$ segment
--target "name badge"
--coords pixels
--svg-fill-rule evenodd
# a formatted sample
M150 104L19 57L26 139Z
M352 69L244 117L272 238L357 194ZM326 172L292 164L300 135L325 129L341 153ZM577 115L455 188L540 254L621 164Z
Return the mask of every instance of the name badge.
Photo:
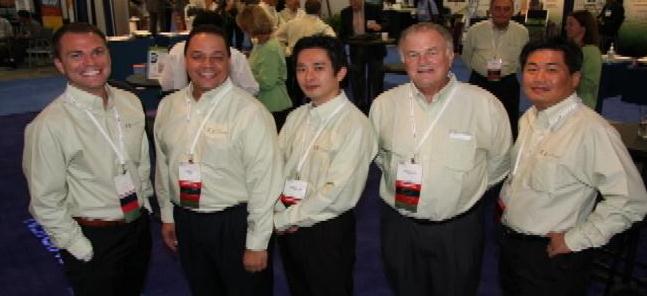
M308 185L306 181L298 180L286 180L283 191L280 197L281 202L287 207L295 204L304 199L307 191L307 185Z
M201 193L201 189L202 185L200 168L199 164L193 163L180 163L179 168L179 175L180 201L180 205L183 207L197 209L199 208L199 204Z
M487 61L487 79L490 81L499 81L501 78L501 71L503 64L503 60L500 58L494 58Z
M414 213L417 212L417 208L419 203L421 189L422 175L422 165L415 163L399 163L397 169L395 189L395 209L403 209Z
M114 177L113 179L117 194L120 200L120 205L126 222L130 222L136 220L140 215L140 207L137 196L135 187L130 174L128 170L124 174L120 174Z

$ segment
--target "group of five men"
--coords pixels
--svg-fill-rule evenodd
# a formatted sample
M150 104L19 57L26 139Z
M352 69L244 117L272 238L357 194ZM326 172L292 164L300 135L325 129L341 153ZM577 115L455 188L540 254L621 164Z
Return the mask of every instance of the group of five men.
M475 295L479 284L483 243L483 192L505 178L498 204L503 208L500 267L503 291L507 295L575 295L585 293L591 248L600 246L646 214L647 198L643 182L619 136L604 119L581 104L575 92L582 58L578 46L556 39L526 44L520 58L524 91L534 105L520 120L519 139L513 146L510 126L504 106L490 93L474 85L459 82L450 70L454 56L451 34L437 24L419 23L402 32L398 47L410 81L376 97L367 119L348 99L340 85L348 70L342 44L333 37L315 36L302 39L293 48L298 83L311 102L292 111L278 136L270 114L260 103L229 80L229 48L223 31L213 26L196 27L189 35L185 49L186 68L191 84L161 100L154 126L156 160L155 189L161 212L163 241L178 254L193 295L267 295L272 293L271 255L272 233L276 233L292 295L352 295L355 254L355 220L353 209L363 190L373 158L383 173L380 181L382 257L388 281L396 295ZM150 254L149 197L154 193L149 179L149 150L141 105L134 95L105 84L110 74L110 58L104 35L91 25L77 23L64 26L55 35L55 66L67 77L68 87L26 128L23 166L31 196L30 210L62 251L66 272L77 295L138 295L142 291ZM595 204L598 190L603 198Z

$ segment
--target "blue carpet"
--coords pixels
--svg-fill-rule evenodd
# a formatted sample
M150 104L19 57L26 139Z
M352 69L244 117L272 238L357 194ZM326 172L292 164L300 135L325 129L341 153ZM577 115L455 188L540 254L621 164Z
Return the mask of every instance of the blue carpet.
M43 109L46 105L64 91L66 82L63 76L57 76L33 79L25 79L6 81L0 81L0 93L2 97L0 100L0 116L25 113L30 112L37 112Z

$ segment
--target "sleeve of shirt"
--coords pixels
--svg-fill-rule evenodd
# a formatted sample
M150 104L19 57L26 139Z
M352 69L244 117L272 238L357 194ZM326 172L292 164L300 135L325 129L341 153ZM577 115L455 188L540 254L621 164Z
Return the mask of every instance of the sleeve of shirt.
M380 127L381 121L381 113L382 107L381 109L382 100L376 99L371 105L369 115L369 120L370 120L375 133L378 140L378 151L375 158L375 162L378 167L382 170L384 170L384 158L383 160L384 153L382 150L382 145L379 144L379 138L381 126Z
M581 79L578 88L578 94L586 105L594 109L597 102L597 97L596 95L598 91L601 74L602 65L602 61L600 57L600 52L593 46L586 46L582 48L584 60L583 60L581 72Z
M62 148L46 123L38 121L28 126L25 133L25 144L23 154L23 169L28 185L31 198L29 208L30 212L46 231L57 247L65 249L78 259L87 258L93 251L91 243L83 234L79 225L73 219L67 206L65 206L67 193L66 174L66 163Z
M259 84L255 79L249 64L246 57L241 53L236 51L232 51L232 72L231 70L232 81L237 85L255 97L259 91Z
M151 166L150 163L149 148L149 144L147 136L145 130L142 136L140 157L139 162L138 170L138 174L140 179L140 183L142 187L141 190L146 198L153 196L154 192L152 184L150 180L150 170Z
M160 137L161 133L162 125L165 119L167 98L162 100L159 105L156 119L154 125L154 138L156 155L155 186L156 195L160 209L162 223L174 223L173 214L173 206L171 202L170 191L172 184L169 184L170 176L169 168L167 156L161 148L161 141Z
M182 56L178 56L175 50L174 51L175 47L173 47L167 56L166 63L162 72L160 81L160 85L163 91L169 91L175 89L174 74L177 71L184 71L184 70L179 63L178 59L185 58Z
M340 214L354 207L360 196L342 196L341 192L349 186L353 186L352 182L365 182L369 170L369 166L377 151L377 141L374 132L370 126L357 127L346 130L347 134L340 149L335 154L325 175L324 185L318 188L310 188L315 192L307 198L296 204L289 207L284 211L275 214L274 221L277 230L284 230L292 226L308 227L322 221L313 218L323 213ZM334 204L334 209L330 206Z
M281 63L284 63L284 57L274 50L264 50L263 52L259 52L254 62L252 71L259 85L260 90L269 90L274 88L278 85L283 82L281 79L284 75L281 75Z
M239 143L242 154L243 164L245 171L246 184L249 196L247 208L248 212L247 225L246 248L250 250L266 250L273 230L273 208L280 194L283 180L281 156L278 147L275 125L271 116L264 108L256 108L251 112L243 111L239 117L241 124L241 139Z
M647 210L647 193L642 179L617 132L610 127L593 132L592 139L587 139L583 146L588 148L581 155L586 158L582 162L582 171L585 176L580 176L599 191L603 198L596 206L594 211L588 216L584 222L567 231L565 235L566 244L573 251L578 251L589 248L602 246L608 242L612 236L630 227L632 223L642 220Z
M474 48L473 41L474 43L473 37L473 33L474 28L472 28L468 30L466 34L466 38L464 39L462 51L461 58L465 64L470 71L472 67L471 62L472 57Z
M324 31L323 30L323 35L334 37L336 37L336 34L334 30L331 26L327 25L326 24Z
M274 36L277 40L284 48L288 46L288 42L287 31L288 24L286 23L284 23L274 32Z
M510 150L512 146L512 139L510 123L504 107L496 98L492 97L490 105L490 119L492 136L491 139L491 146L487 153L488 165L488 186L491 186L501 181L508 173L510 169Z

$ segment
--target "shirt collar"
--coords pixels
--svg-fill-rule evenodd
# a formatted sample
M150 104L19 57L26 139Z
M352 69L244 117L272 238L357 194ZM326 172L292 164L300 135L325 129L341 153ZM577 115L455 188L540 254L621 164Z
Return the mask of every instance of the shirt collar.
M103 98L80 89L73 85L68 83L66 88L65 93L73 98L74 102L80 107L85 108L93 112L104 110L103 102ZM106 110L110 109L114 106L113 92L110 86L106 84L105 86L108 97L108 101Z
M198 101L196 102L192 95L193 91L193 85L192 81L186 88L186 93L184 94L188 97L191 102L199 106L207 106L211 104L215 99L221 95L221 91L227 88L232 87L232 83L230 77L226 77L228 78L220 85L208 91L203 93Z
M341 105L347 102L348 100L343 90L341 90L339 95L319 106L314 106L311 102L308 106L308 113L311 119L315 120L315 122L319 123L323 122Z
M424 106L433 105L440 101L444 101L449 93L449 92L457 82L457 80L455 76L452 72L448 72L447 77L449 78L449 82L434 95L430 104L428 102L424 94L417 88L413 82L410 83L411 88L413 91L414 98L420 103Z
M563 123L565 119L569 117L569 116L579 104L580 101L575 92L560 102L543 110L539 111L533 105L533 113L536 118L536 126L540 127L544 129L552 129Z

